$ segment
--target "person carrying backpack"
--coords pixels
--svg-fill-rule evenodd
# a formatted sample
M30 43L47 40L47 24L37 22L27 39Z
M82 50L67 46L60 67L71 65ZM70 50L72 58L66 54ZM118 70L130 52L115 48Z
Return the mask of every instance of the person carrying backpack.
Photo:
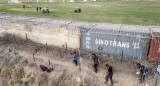
M143 65L142 65L139 63L137 63L138 70L137 71L141 72L141 78L139 83L143 83L144 81L144 79L147 73L148 73L148 69Z

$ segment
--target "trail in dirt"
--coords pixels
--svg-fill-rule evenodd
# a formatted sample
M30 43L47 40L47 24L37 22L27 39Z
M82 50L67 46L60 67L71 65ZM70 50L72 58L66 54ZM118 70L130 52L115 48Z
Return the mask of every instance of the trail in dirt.
M37 61L35 62L39 65L44 64L48 64L48 60L50 60L51 64L57 64L61 66L61 68L68 68L68 70L72 69L72 72L74 72L80 69L79 68L79 66L75 66L72 62L72 60L67 61L63 61L59 59L58 61L58 59L54 59L54 57L52 58L45 56L45 54L41 55L42 54L39 54L35 56L37 58L43 60L43 62ZM85 76L90 75L94 78L97 78L98 82L97 83L101 86L106 86L106 84L104 84L105 80L106 73L106 69L100 68L99 69L98 73L96 73L93 71L94 70L90 68L90 69L85 66L84 67L82 63L81 69L83 70L81 72L79 70L79 74L80 72L83 78L84 77L87 77ZM135 81L139 82L136 79L132 78L133 77L129 74L125 74L125 75L119 72L114 74L116 76L116 80L113 80L116 82L117 79L118 82L114 84L116 85L114 86L124 86L124 83L128 85L126 86L141 86L142 84L135 83ZM33 57L33 55L29 53L25 52L18 51L22 57L23 56L27 59L26 57ZM84 62L83 58L82 61ZM122 78L124 79L121 79ZM129 78L131 79L128 79Z
M135 73L135 69L136 71L134 64L135 64L134 60L129 59L123 60L123 63L119 62L120 61L119 59L112 56L100 55L99 56L101 62L100 63L98 69L99 67L98 73L96 73L93 71L93 67L91 61L89 53L83 52L81 52L81 71L79 71L79 66L75 66L73 63L73 59L71 53L75 50L67 50L60 48L55 47L53 46L49 46L47 52L45 50L45 46L37 43L34 43L30 41L26 42L26 41L19 38L15 38L8 36L6 38L2 39L0 37L1 42L0 43L0 50L4 50L6 55L4 56L7 56L8 50L10 47L12 50L12 54L10 53L15 59L20 56L21 58L22 56L23 60L27 59L29 62L29 65L24 66L23 65L24 69L30 72L39 72L41 71L39 67L41 64L46 66L49 67L48 59L49 60L50 60L51 65L54 69L56 71L64 71L68 73L65 73L74 77L72 79L76 80L76 78L81 76L85 78L84 80L89 81L88 83L93 83L97 86L106 86L106 84L104 84L105 80L106 73L107 69L105 68L105 64L107 63L111 65L113 68L114 76L113 74L114 86L142 86L145 84L137 84L138 80L138 76ZM18 52L18 55L16 56L13 54L15 51ZM33 53L36 60L34 62L33 59ZM35 67L31 66L28 66L31 65L35 65ZM20 67L21 67L21 65L17 65ZM91 85L86 85L89 86Z
M75 66L72 61L73 60L67 61L61 61L56 59L55 61L54 56L52 59L44 55L36 55L35 57L39 59L43 60L43 62L38 61L34 61L39 65L40 65L48 63L48 60L50 60L50 63L53 64L57 64L61 66L62 67L68 68L71 69L75 69L72 71L79 70L79 66ZM94 77L98 78L99 81L96 83L99 83L101 86L105 86L104 81L105 79L104 74L105 76L105 71L100 68L101 71L97 72L99 73L96 73L92 70L86 67L81 66L83 67L81 67L82 71L81 72L79 71L81 73L82 77L86 75L90 75ZM18 55L23 56L23 58L30 60L26 57L33 57L33 55L29 53L25 52L17 51L21 54Z
M40 54L35 54L36 61L34 63L32 56L33 58L33 54L29 52L25 51L14 50L20 54L17 55L22 56L23 59L27 59L27 60L32 62L39 66L39 65L44 64L47 66L49 66L48 61L49 59L52 66L53 65L54 68L54 65L59 66L54 69L57 70L62 69L66 70L71 73L71 72L77 74L74 72L78 72L77 73L82 75L82 77L92 76L92 78L96 78L98 80L97 84L99 84L101 86L105 86L107 85L103 83L105 82L106 69L99 67L99 69L98 73L95 73L93 70L93 68L89 68L83 64L81 66L82 71L80 73L79 68L79 66L75 66L72 61L72 58L71 60L67 60L65 61L61 59L54 59L57 57L51 57L53 58L47 57L47 55L42 53ZM125 86L127 85L124 85L124 83L128 85L127 86L142 86L135 83L135 80L131 75L127 74L125 74L125 77L121 72L117 72L114 74L114 78L116 75L116 78L114 79L115 83L116 81L115 86ZM35 68L34 70L30 70L31 68L30 69L27 65L27 67L23 67L29 72L35 72ZM82 62L85 63L85 61L82 57ZM4 51L7 52L7 49L10 49L8 48ZM128 78L132 78L133 79L128 79ZM39 71L38 69L37 72ZM134 79L134 82L131 81L133 81Z

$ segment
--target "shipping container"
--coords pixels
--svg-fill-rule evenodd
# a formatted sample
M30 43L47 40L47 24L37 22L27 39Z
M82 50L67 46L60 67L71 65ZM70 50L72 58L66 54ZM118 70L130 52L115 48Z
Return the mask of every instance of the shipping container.
M148 57L148 60L151 62L160 62L160 32L153 32L152 35L153 39L151 40L150 49Z
M94 29L89 29L91 30L86 30L82 32L82 49L86 51L100 53L104 53L113 55L117 55L125 57L140 58L145 58L147 48L150 37L150 33L143 33L135 32L112 30Z

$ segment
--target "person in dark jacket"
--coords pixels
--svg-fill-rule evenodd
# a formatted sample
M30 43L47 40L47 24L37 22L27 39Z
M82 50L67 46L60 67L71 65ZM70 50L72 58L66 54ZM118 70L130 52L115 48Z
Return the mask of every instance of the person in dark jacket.
M94 54L96 53L92 53L93 65L94 68L96 73L97 73L98 69L97 67L99 63L99 58Z
M110 65L106 64L107 70L107 76L105 77L106 81L105 83L108 83L108 78L110 78L111 84L111 86L113 85L113 79L112 78L113 74L112 67Z
M143 83L144 81L145 76L148 72L148 70L145 66L140 64L141 63L137 63L138 70L137 71L141 72L141 78L139 83Z
M39 7L40 9L40 13L41 11L41 7Z

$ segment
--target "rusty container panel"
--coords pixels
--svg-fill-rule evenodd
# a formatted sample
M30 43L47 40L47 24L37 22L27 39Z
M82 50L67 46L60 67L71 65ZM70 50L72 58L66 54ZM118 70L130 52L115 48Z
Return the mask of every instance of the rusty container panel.
M92 29L93 30L83 31L82 34L82 49L86 51L100 53L104 53L114 55L119 55L124 57L141 58L145 58L147 46L147 44L150 38L150 34L146 33L130 32L122 31L104 30L100 30Z
M151 42L150 49L148 57L148 60L151 62L160 62L160 33L156 32L155 32L151 35L153 35L153 38Z

